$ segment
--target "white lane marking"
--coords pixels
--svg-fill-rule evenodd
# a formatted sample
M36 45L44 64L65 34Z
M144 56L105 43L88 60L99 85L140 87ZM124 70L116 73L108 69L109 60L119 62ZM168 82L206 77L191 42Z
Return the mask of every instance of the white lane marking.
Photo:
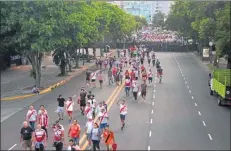
M184 74L181 75L184 77Z
M184 82L187 84L187 81Z
M191 93L190 89L189 92L190 93Z
M155 82L156 84L156 79Z
M73 94L73 98L74 98L76 97L76 93L74 96Z
M198 111L198 114L201 115L200 111Z
M189 88L189 86L186 87Z
M151 114L153 114L153 110L152 109Z
M17 144L15 144L10 148L7 150L12 150Z
M150 150L150 146L148 146L148 150Z
M185 78L184 76L184 80L187 80Z
M192 98L193 99L194 99L193 95Z
M152 123L152 118L150 121L151 125Z
M155 98L155 95L153 95L153 98Z
M153 91L156 92L156 90Z
M154 106L154 102L152 102L153 107Z
M154 86L155 87L156 87L155 83Z
M152 133L152 132L150 130L149 135L150 138Z
M203 120L202 122L205 127L206 125L204 121Z
M197 106L196 102L195 105L196 106Z
M209 133L208 135L210 140L213 140L211 135Z

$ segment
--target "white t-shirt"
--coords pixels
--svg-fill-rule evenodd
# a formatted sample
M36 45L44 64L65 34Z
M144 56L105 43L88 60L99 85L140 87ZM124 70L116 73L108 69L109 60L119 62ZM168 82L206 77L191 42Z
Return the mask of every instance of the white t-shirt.
M92 108L90 107L85 107L85 112L87 117L93 116L92 115Z
M107 123L107 119L108 121L107 117L108 119L108 113L106 112L107 113L103 112L105 113L100 112L99 115L101 123Z
M137 76L139 75L137 70L133 71L135 72L135 77L139 77Z
M33 109L34 110L28 110L27 115L28 120L31 121L36 121L37 117L37 111ZM29 118L29 116L30 116L30 117Z
M128 110L126 105L124 105L120 104L120 114L125 115L127 114Z
M66 110L69 111L73 111L74 107L74 102L69 100L65 103L66 105ZM71 103L70 107L69 105ZM69 107L68 107L68 106L69 106Z
M148 77L152 77L153 76L152 72L149 72L148 75Z
M93 121L87 121L86 126L86 130L87 128L86 133L91 133L92 129L93 129L93 125L94 125Z
M94 72L92 73L91 74L91 79L95 80L97 76L97 74L98 73Z
M139 88L138 89L138 84L133 84L133 92L138 92Z

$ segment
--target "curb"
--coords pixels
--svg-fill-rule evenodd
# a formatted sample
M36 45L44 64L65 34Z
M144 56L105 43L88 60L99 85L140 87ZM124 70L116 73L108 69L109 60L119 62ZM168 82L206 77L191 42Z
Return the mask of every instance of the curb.
M83 66L81 70L76 72L76 73L72 75L69 77L65 78L65 79L60 81L55 84L52 85L45 89L41 91L39 95L42 94L44 94L50 92L56 88L65 84L69 81L73 79L76 76L80 74L90 68L96 64L94 63L90 64L90 65L86 67L87 66ZM34 96L38 95L36 94L27 94L25 95L13 96L11 97L1 98L0 101L10 101L14 100L23 99ZM115 52L109 52L109 54L113 54Z

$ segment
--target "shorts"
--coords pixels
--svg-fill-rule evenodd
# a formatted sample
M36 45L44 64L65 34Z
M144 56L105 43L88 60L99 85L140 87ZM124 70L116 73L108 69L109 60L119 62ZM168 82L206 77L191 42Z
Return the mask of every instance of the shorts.
M86 136L87 140L91 140L91 134L90 133L86 133Z
M90 81L90 77L88 77L87 76L86 81Z
M30 140L23 140L22 146L24 147L22 148L28 148L32 147L32 141Z
M67 114L70 116L72 116L73 111L67 111Z
M58 150L62 150L63 148L63 143L61 142L54 142L54 147Z
M141 94L142 97L146 96L146 91L142 91Z
M148 80L151 81L152 81L152 77L149 77Z
M80 100L80 107L85 107L86 105L86 101L84 100Z
M58 113L62 113L64 111L64 107L62 107L58 106L57 111Z
M121 120L125 120L126 115L124 115L120 114L120 118Z
M102 129L106 128L107 124L108 123L101 123L100 125L100 129Z
M95 82L95 79L90 80L93 82Z
M100 83L103 83L103 80L99 80Z

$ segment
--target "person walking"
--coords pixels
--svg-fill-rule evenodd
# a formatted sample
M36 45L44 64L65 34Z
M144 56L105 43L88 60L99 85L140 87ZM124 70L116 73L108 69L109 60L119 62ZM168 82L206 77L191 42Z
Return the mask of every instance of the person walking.
M58 104L57 111L59 119L59 120L63 120L64 114L64 109L65 99L61 96L63 95L59 95L59 97L57 99Z
M112 150L113 143L114 145L115 143L114 133L109 129L109 125L106 125L105 130L103 133L104 142L108 151L111 150Z
M33 108L35 107L31 105L30 108L27 113L26 118L28 122L29 120L29 123L32 129L35 130L35 123L37 119L37 111Z
M64 129L61 129L63 128L59 125L56 125L53 130L53 145L56 149L56 151L62 151L64 143Z
M101 70L97 76L98 79L100 84L100 89L102 89L104 77L102 73L102 72Z
M117 104L118 105L120 109L120 113L121 125L121 129L122 131L125 125L125 118L128 112L127 106L125 104L125 100L122 100L121 103L118 99Z
M77 120L74 120L72 125L70 127L68 132L68 136L74 141L74 144L79 145L79 141L81 129L80 125L79 125Z
M38 123L37 128L34 133L33 138L33 143L35 147L35 151L44 151L46 146L47 146L47 136L46 136L47 134L45 130L43 129L42 128L41 124L39 124Z
M93 146L93 151L96 151L96 149L100 150L100 145L99 145L101 137L101 132L97 123L94 123L94 127L91 132L91 138Z
M133 93L134 99L137 100L137 97L139 89L137 81L134 80L133 83L133 87L132 85L133 89L133 91L132 89Z
M89 151L91 148L92 141L91 137L91 133L93 129L94 125L93 117L91 115L90 117L89 115L88 120L86 123L85 132L86 138L88 142L89 146Z
M66 104L66 111L68 115L69 119L69 124L70 124L73 117L74 104L74 100L73 102L72 97L69 97L69 100L67 100L65 106Z
M108 77L109 87L112 83L113 84L112 72L111 68L109 68L108 73Z
M99 114L99 119L100 123L99 121L100 125L100 130L104 131L105 128L108 122L109 117L107 112L106 112L105 108L102 108L100 113Z
M32 138L34 129L33 129L29 126L27 121L24 121L23 123L23 127L21 128L20 135L21 133L20 141L22 144L23 149L26 150L27 150L28 147L31 151L32 149Z
M46 132L46 136L48 139L48 130L47 132L48 124L48 114L46 114L45 110L41 110L41 114L38 115L38 125L40 125L42 129Z

